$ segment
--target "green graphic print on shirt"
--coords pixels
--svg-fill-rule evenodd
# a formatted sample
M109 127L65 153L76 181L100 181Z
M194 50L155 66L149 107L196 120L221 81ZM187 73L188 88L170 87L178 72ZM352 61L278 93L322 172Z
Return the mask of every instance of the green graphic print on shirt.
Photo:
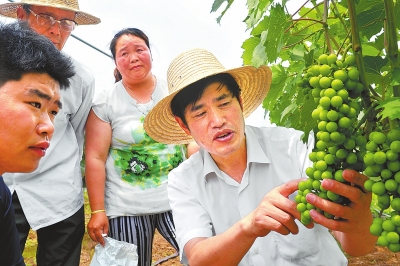
M142 126L130 131L135 143L130 143L117 139L117 141L125 145L120 148L111 148L110 152L113 159L115 168L123 180L133 186L136 186L142 189L152 188L160 186L168 177L168 173L183 161L183 150L181 145L168 145L157 142L146 134Z

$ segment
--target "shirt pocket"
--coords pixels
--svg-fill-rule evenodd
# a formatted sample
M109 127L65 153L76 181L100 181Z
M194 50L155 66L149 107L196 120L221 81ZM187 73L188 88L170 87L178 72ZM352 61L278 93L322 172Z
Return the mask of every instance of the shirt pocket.
M296 235L291 234L287 235L282 235L272 231L277 250L277 254L284 259L290 261L296 261L303 260L308 257L313 256L320 252L322 245L322 241L321 232L316 228L308 229L301 225L299 225L299 233Z

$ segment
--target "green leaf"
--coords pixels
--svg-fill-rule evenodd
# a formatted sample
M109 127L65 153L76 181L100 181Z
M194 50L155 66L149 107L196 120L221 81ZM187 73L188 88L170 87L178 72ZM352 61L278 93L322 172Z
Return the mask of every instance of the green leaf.
M400 69L399 67L395 67L392 73L392 81L390 85L395 86L400 85Z
M380 56L364 56L364 58L365 70L369 73L374 74L381 75L381 68L388 64L388 60L387 58L383 58Z
M369 39L380 32L383 26L383 21L385 18L385 12L383 2L379 0L370 1L362 0L357 7L357 20L360 32L364 35Z
M387 117L390 119L400 119L400 98L398 97L393 97L393 98L385 100L380 102L376 109L383 109L381 113L383 119Z
M261 39L257 37L251 37L245 41L242 45L242 47L244 51L242 55L242 57L244 65L251 65L252 63L253 54L254 50L260 42Z
M260 43L255 47L253 52L252 57L251 64L254 66L258 67L262 65L265 65L267 61L267 56L264 45L263 43L264 43L266 39L268 34L267 31L264 31L261 35Z
M222 18L227 11L230 7L234 0L215 0L213 4L211 12L216 12L224 2L226 2L228 3L225 9L222 11L220 16L216 19L219 25Z
M280 51L284 44L283 41L283 37L284 33L288 26L288 17L285 13L283 7L278 4L271 8L270 13L270 21L268 29L262 33L262 39L261 41L266 48L267 62L271 63L275 61L278 57Z

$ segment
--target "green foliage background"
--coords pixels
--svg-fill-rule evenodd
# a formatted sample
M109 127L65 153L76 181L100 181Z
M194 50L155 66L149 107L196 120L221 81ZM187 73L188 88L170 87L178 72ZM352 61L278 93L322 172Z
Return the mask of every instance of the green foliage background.
M310 95L302 93L302 89L296 85L303 77L309 67L316 63L319 56L325 53L335 53L340 58L353 54L356 58L356 63L360 73L360 81L364 86L362 97L363 112L360 117L360 128L367 135L373 130L377 128L384 130L398 126L398 120L400 116L400 70L398 60L398 45L400 22L400 4L392 0L346 0L320 1L312 0L308 1L288 0L277 1L257 0L247 0L248 14L244 21L252 36L243 42L243 63L256 66L269 65L273 73L272 85L269 93L263 103L263 107L269 112L270 121L275 124L305 131L305 138L316 125L316 121L311 118L311 113L317 105ZM218 19L219 22L235 0L215 0L211 11L217 12L224 4L225 8ZM294 4L300 8L291 15L285 5Z

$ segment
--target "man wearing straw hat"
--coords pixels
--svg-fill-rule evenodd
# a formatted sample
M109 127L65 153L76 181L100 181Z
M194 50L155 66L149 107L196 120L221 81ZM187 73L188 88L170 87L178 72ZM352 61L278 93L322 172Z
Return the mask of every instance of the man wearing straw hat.
M4 179L13 194L12 197L20 240L21 251L23 251L30 228L37 232L38 245L36 258L38 266L45 265L53 266L58 265L79 266L82 240L85 230L82 179L80 164L83 152L84 134L84 128L91 105L94 92L94 76L90 70L73 59L76 74L71 78L69 88L61 92L62 111L58 114L55 120L55 132L51 141L51 145L36 171L28 174L5 174ZM9 3L0 5L0 15L26 21L30 28L36 32L46 37L61 51L68 38L77 25L87 25L100 23L100 19L80 10L77 0L23 0L17 3Z
M182 262L193 265L347 265L347 260L329 231L331 230L344 251L353 256L363 255L373 250L376 238L368 232L373 217L370 210L371 194L360 189L367 177L354 171L345 170L343 177L356 186L350 186L331 180L325 180L321 183L324 188L349 198L352 204L341 206L309 193L306 199L316 207L340 217L336 220L326 218L315 210L309 212L316 223L305 226L299 223L300 215L293 200L299 182L308 164L308 155L313 145L308 146L300 140L302 132L282 127L267 127L261 128L245 126L244 120L263 100L268 92L271 82L271 71L266 65L258 68L247 66L226 70L210 52L200 49L194 49L183 53L173 60L167 72L170 95L159 102L145 118L145 131L155 140L165 143L186 143L194 139L200 147L199 151L175 169L170 172L168 190L170 203L176 225L178 243L184 252Z

